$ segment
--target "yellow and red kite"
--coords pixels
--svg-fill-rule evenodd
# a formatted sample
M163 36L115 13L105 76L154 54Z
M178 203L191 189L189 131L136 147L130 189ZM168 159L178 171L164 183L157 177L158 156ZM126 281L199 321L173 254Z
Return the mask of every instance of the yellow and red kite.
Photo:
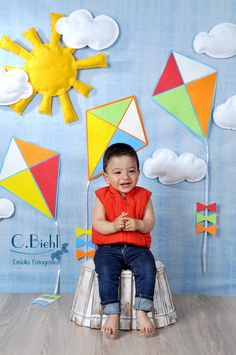
M59 171L59 153L25 141L18 138L13 138L10 143L2 168L0 174L0 185L35 208L48 217L52 219L56 218L57 195L57 191Z

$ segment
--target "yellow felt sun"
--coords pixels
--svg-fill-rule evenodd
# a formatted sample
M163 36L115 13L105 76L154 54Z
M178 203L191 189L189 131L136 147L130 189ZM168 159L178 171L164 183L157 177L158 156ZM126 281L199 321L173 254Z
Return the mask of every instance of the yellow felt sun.
M27 50L7 37L3 36L0 43L0 47L24 58L26 60L24 69L29 77L29 81L33 88L33 93L29 98L21 100L11 106L14 111L21 115L28 104L37 92L42 94L43 98L39 108L40 113L51 115L51 102L53 96L58 96L60 100L63 110L65 123L69 123L78 120L78 118L66 92L72 87L85 97L88 96L93 87L77 80L77 73L79 69L84 69L98 67L105 67L107 66L105 53L101 53L92 57L76 60L73 55L74 49L70 48L66 48L60 45L60 36L55 29L55 25L59 18L65 15L52 13L51 18L52 26L50 43L42 43L34 27L23 34L28 41L33 44L34 48L31 52ZM7 66L6 69L11 69L12 67Z

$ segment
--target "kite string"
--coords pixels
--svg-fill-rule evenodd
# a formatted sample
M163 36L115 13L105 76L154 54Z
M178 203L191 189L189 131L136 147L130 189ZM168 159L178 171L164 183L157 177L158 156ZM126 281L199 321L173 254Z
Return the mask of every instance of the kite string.
M86 237L85 251L86 255L85 256L85 260L88 260L87 251L88 253L88 237L89 221L89 193L90 185L90 181L87 182L86 191L86 234L85 239Z
M56 285L55 283L54 295L60 293L60 280L61 270L62 258L63 260L62 255L64 254L61 254L61 258L59 264L57 272ZM57 230L58 237L60 250L62 249L61 239L59 225L57 221L55 221L55 223Z
M207 206L209 203L209 172L208 174L209 166L208 168L209 162L209 148L207 138L205 141L206 158L207 168L205 180L205 205ZM205 218L204 228L205 227L203 242L203 256L202 254L203 260L203 273L204 275L207 271L207 241L208 237L207 232L207 218ZM206 207L205 212L205 217L209 216L208 215L208 211Z

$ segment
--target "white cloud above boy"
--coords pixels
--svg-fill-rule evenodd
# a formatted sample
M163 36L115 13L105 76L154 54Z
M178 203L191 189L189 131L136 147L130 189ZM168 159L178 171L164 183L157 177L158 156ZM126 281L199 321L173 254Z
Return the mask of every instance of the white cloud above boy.
M56 31L62 35L63 42L69 47L78 49L83 47L88 46L93 49L98 50L104 49L110 47L116 40L119 34L119 27L116 21L110 17L105 15L101 15L94 17L88 10L82 9L72 12L68 17L64 17L58 20L56 24Z
M193 42L193 47L196 53L205 53L209 56L216 58L228 58L234 56L236 53L236 25L232 23L221 23L216 25L208 32L201 32L196 35Z
M213 113L213 119L216 125L220 127L221 128L227 129L236 130L236 95L234 95L226 100L225 102L216 107Z
M7 71L2 67L0 67L0 105L9 105L17 102L22 99L28 98L32 94L33 90L31 85L28 81L28 77L27 73L23 70L19 69L14 69Z
M201 180L205 177L207 169L207 165L205 161L199 158L191 153L184 153L178 156L175 152L169 149L164 148L155 151L152 157L147 159L144 163L143 170L145 176L149 178L154 179L158 178L161 183L167 185L176 184L185 181L192 182L196 182Z

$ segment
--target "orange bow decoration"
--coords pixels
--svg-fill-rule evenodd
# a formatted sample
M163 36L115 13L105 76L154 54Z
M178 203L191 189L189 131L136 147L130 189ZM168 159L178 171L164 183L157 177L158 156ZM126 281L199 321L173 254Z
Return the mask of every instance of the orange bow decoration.
M84 257L86 256L90 258L93 258L96 250L92 250L87 252L84 252L78 249L76 251L76 258L79 260Z
M196 232L197 234L200 233L207 231L208 233L213 235L216 236L216 225L212 225L212 226L206 228L203 226L199 224L196 224Z

